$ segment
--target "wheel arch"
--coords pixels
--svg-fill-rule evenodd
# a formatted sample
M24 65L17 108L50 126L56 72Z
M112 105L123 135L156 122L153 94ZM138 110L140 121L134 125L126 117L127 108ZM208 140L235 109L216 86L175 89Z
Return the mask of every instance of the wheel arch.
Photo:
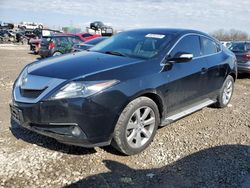
M160 96L155 93L145 93L139 96L140 97L144 97L142 96L147 97L149 98L155 102L158 108L160 116L160 120L163 116L164 109L163 102Z
M59 50L57 50L53 52L52 55L53 57L54 54L60 52L58 53L64 54Z
M233 77L233 78L235 82L237 78L237 74L233 72L229 73L229 75Z

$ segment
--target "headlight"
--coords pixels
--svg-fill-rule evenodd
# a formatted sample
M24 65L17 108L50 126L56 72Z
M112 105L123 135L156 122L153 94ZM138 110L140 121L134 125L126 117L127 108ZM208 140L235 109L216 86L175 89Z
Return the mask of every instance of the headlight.
M119 82L116 80L111 80L107 81L83 81L74 81L69 83L63 87L55 94L50 98L52 99L58 99L69 98L86 97L90 96L103 90L114 85Z
M22 84L27 80L24 79L27 79L28 72L28 68L26 66L26 69L25 67L19 76L15 84L15 87L19 87L23 85Z

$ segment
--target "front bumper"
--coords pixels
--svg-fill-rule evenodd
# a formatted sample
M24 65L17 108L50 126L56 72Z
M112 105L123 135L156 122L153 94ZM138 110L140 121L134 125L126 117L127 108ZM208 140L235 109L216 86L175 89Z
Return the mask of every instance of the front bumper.
M39 102L34 104L20 103L14 101L10 106L12 118L19 124L23 127L38 133L55 139L62 143L79 146L86 147L92 147L108 145L110 144L114 127L114 119L116 119L117 114L96 103L85 100L81 98L77 99L72 99L51 101L47 101Z

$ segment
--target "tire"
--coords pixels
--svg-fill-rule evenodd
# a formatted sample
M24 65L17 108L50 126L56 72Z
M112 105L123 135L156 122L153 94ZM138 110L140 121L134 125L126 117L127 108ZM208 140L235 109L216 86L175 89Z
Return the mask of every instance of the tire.
M217 99L217 103L214 105L219 108L223 108L227 106L230 102L233 94L234 88L234 78L232 76L228 75L224 82Z
M160 117L158 108L154 101L146 97L139 97L128 104L122 112L115 127L113 139L111 145L121 152L126 155L133 155L139 153L149 146L155 135L157 129L160 122Z
M52 56L58 56L63 54L60 52L54 52Z

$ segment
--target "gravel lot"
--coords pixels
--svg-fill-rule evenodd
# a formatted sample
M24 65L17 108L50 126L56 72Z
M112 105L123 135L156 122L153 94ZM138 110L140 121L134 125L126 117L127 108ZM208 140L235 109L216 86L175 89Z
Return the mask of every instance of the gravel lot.
M234 95L231 104L225 109L206 108L189 116L158 130L154 141L147 150L137 156L122 156L110 147L88 149L61 144L54 140L29 131L22 128L10 121L9 105L12 83L24 65L39 57L29 53L28 46L1 45L0 50L0 170L0 187L108 187L206 187L235 187L250 188L250 76L241 76L236 82Z

